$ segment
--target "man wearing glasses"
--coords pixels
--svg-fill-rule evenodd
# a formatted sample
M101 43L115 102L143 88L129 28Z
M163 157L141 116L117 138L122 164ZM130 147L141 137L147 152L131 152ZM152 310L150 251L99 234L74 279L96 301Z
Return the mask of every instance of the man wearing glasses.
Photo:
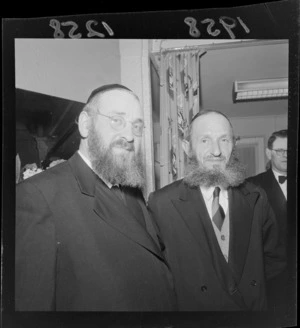
M115 84L102 86L92 92L78 119L78 126L81 137L79 150L69 160L30 178L17 185L16 202L16 233L15 300L16 310L23 311L167 311L175 309L172 278L161 251L156 229L148 215L142 194L144 183L144 169L141 146L144 126L143 113L137 96L125 86Z
M288 282L288 271L291 271L292 262L296 260L295 259L292 254L296 251L292 249L291 236L291 222L289 222L287 214L287 130L281 130L273 133L268 140L266 151L266 155L270 163L270 168L266 171L253 177L248 178L249 181L263 188L267 194L269 202L275 213L278 224L281 244L283 244L286 250L287 256L288 269L272 280L268 283L269 304L281 321L287 315L288 307L294 305L289 305L289 298L287 286Z

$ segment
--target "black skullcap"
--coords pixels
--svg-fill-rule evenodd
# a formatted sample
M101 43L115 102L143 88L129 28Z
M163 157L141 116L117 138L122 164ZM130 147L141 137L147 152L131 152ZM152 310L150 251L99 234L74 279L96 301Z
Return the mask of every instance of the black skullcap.
M124 89L129 91L131 92L133 91L123 85L117 84L108 84L97 88L92 91L87 101L88 104L89 102L92 98L98 94L108 91L116 89Z

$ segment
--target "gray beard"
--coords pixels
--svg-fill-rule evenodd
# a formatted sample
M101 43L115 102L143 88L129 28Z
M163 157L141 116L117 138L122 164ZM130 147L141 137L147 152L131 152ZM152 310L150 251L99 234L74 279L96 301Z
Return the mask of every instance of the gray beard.
M113 185L117 184L118 185L132 187L136 187L143 189L145 184L143 160L141 151L134 153L134 145L122 139L117 140L111 144L108 148L105 148L102 141L96 133L93 123L90 129L88 139L88 150L91 161L92 168L99 177L109 182ZM127 156L130 154L115 155L113 152L113 148L116 144L128 150L134 156Z
M229 187L234 187L238 186L244 182L246 176L245 170L245 166L241 163L239 161L233 150L233 152L225 168L225 169L218 167L211 169L204 168L198 161L195 156L191 157L185 171L184 183L191 187L197 187L201 186L206 187L220 186L225 189Z

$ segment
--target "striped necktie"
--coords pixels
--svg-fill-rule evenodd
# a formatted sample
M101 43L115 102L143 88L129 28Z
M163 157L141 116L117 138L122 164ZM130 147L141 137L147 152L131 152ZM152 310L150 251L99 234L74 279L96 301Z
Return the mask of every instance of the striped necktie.
M215 224L220 231L221 231L222 226L225 216L224 211L222 207L219 203L219 198L220 188L218 187L217 186L214 190L213 194L212 211L212 219Z

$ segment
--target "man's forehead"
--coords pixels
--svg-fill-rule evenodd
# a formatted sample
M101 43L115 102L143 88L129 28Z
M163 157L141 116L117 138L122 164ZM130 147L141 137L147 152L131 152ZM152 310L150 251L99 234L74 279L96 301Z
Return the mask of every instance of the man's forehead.
M116 89L107 91L106 90L103 94L99 94L98 97L92 100L92 105L99 110L102 114L109 115L113 115L128 116L133 117L129 119L136 119L138 118L143 119L143 111L140 103L136 95L130 91L123 89Z
M192 133L197 133L195 134L199 135L210 133L217 132L223 133L225 131L231 134L232 134L232 128L230 123L223 115L216 113L208 113L201 116L200 116L193 121Z
M123 89L116 89L107 91L98 95L93 99L91 103L92 105L105 111L119 111L126 110L126 112L134 110L141 110L141 105L137 96L130 91Z
M124 97L128 98L132 98L138 100L138 99L131 91L124 89L111 89L113 90L108 90L98 94L98 95L95 96L94 100L98 101L96 102L102 101L108 99L113 99L124 98Z
M206 113L197 117L194 122L194 123L199 122L225 122L230 125L230 124L227 118L223 115L217 112L210 112Z
M287 138L281 138L279 137L275 139L273 143L273 145L286 145L287 143Z

